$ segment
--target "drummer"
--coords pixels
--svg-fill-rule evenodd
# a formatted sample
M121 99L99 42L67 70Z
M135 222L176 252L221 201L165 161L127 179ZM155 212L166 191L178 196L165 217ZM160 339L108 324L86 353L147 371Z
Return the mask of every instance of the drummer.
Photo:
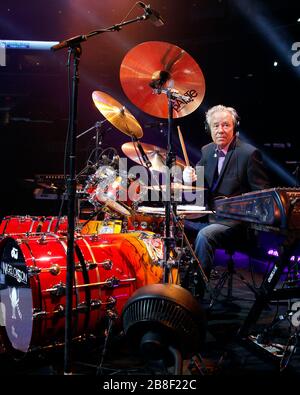
M217 105L208 110L206 114L206 128L213 141L201 148L201 158L197 166L204 166L204 179L207 195L207 204L213 210L214 200L221 197L228 197L252 191L270 188L271 184L265 171L261 152L255 147L240 140L238 134L239 118L235 108ZM209 216L208 222L196 224L198 233L195 242L195 252L208 278L209 278L213 265L215 248L227 248L232 245L237 245L238 240L246 237L246 225L238 221L222 219ZM197 176L194 168L187 166L183 172L183 181L189 183L196 181Z

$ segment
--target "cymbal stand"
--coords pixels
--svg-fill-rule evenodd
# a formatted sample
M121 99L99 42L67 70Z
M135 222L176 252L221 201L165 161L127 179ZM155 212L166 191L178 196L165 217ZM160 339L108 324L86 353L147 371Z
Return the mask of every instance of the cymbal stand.
M166 94L168 102L168 122L167 143L166 166L168 169L166 184L165 218L164 252L163 259L164 272L163 273L163 282L168 283L169 276L171 267L172 267L173 263L171 259L171 252L175 245L175 241L173 233L171 231L171 213L172 211L176 213L176 205L173 199L173 195L171 192L171 184L173 180L171 169L175 162L176 156L173 150L173 102L175 98L182 97L182 95L177 94L177 92L171 88L163 89L162 86L164 81L159 79L156 81L152 81L150 85L153 89L154 93L159 94L163 93Z
M99 29L86 34L78 35L62 41L50 48L53 52L61 49L68 48L69 56L68 66L70 71L70 60L73 59L73 73L69 111L68 144L69 150L69 169L70 173L67 182L68 208L68 228L67 251L66 295L65 330L65 343L64 375L72 374L71 369L71 353L72 331L72 302L74 274L74 243L75 221L76 173L75 175L76 155L76 142L77 120L78 98L79 76L79 63L82 52L81 43L92 37L102 33L120 31L122 27L136 22L144 21L151 18L151 14L145 10L144 14L133 19L128 20L104 29Z
M98 161L98 157L97 152L101 149L102 145L104 132L101 129L102 125L106 122L107 122L107 119L105 119L101 121L97 121L93 126L76 136L76 140L77 139L83 136L87 133L95 129L96 131L94 138L95 140L95 147L89 157L87 162L87 166L77 175L77 179L89 166L89 162L91 158L92 154L94 154L94 160L96 165Z
M171 170L172 167L175 162L176 156L173 150L173 102L175 99L188 100L188 97L180 94L175 90L171 88L161 88L165 81L161 78L151 82L150 85L153 89L154 93L159 94L163 93L167 95L168 103L168 143L166 161L166 165L169 171L166 186L167 198L165 204L165 214L166 222L165 220L164 257L163 261L164 263L164 272L163 281L168 283L169 274L171 266L170 261L171 248L175 245L174 237L171 233L171 216L174 223L178 224L176 209L176 203L174 202L173 195L171 192L171 185L173 176ZM181 227L185 241L193 257L197 262L201 279L205 288L211 293L208 279L203 270L201 265L190 244L183 230L183 227Z
M202 282L202 286L211 294L212 294L212 289L208 279L197 256L194 251L184 231L184 227L181 221L179 220L177 215L173 212L172 212L174 224L179 227L180 230L186 245L195 262L197 263L198 273L200 274L200 278Z

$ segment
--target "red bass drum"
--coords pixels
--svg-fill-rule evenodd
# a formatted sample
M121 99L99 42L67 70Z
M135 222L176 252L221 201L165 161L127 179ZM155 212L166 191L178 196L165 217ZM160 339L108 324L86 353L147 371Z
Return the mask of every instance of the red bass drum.
M0 243L0 339L7 353L25 353L36 348L51 346L63 342L65 328L67 237L53 234L44 235L19 235L15 237L5 237ZM124 304L138 287L151 283L161 282L162 276L162 269L156 262L161 253L161 240L139 233L127 234L106 234L94 236L75 236L75 267L72 303L73 307L72 328L74 338L91 333L96 335L101 333L105 319L112 314L117 318L121 315Z

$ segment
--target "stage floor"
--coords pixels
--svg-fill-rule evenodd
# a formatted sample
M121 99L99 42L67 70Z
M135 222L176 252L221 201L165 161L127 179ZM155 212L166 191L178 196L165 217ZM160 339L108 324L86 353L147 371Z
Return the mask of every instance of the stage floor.
M290 308L287 301L271 302L263 312L253 327L252 333L261 335L263 333L268 334L269 344L281 344L286 353L284 359L274 355L257 346L253 347L239 338L238 331L254 302L254 293L234 276L233 289L233 300L228 300L226 285L211 309L209 306L209 299L207 294L201 303L206 311L208 324L205 342L200 352L183 361L182 374L190 376L206 376L224 378L254 376L263 378L270 377L286 376L299 377L300 371L300 347L296 345L294 349L287 348L287 343L295 329L291 324L291 320L284 319ZM172 375L174 371L174 366L167 366L160 362L150 363L136 351L130 348L124 335L118 333L113 333L109 337L105 348L103 339L90 338L72 345L72 374L77 375L85 375L102 377L120 375ZM1 375L64 375L64 347L46 351L29 353L19 360L14 360L6 354L0 355ZM259 286L263 274L250 271L245 259L240 261L239 272L253 285ZM224 270L224 266L217 266L211 284L215 285ZM277 323L269 330L275 319Z

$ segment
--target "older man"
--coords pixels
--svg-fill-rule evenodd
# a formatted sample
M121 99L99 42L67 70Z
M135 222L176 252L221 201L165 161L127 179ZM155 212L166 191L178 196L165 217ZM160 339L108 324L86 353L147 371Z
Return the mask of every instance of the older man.
M207 206L213 210L215 198L228 197L252 191L270 188L271 184L267 176L260 151L255 147L240 140L237 131L239 120L238 114L234 108L221 105L217 105L209 109L206 114L206 127L213 141L201 148L201 158L197 166L204 166L204 179L207 190ZM199 224L199 231L196 238L195 245L195 251L204 270L208 277L213 266L215 248L226 248L245 235L245 225L238 221L221 219L211 215L208 222ZM197 177L195 171L192 167L185 167L183 174L184 182L191 182L195 181Z

